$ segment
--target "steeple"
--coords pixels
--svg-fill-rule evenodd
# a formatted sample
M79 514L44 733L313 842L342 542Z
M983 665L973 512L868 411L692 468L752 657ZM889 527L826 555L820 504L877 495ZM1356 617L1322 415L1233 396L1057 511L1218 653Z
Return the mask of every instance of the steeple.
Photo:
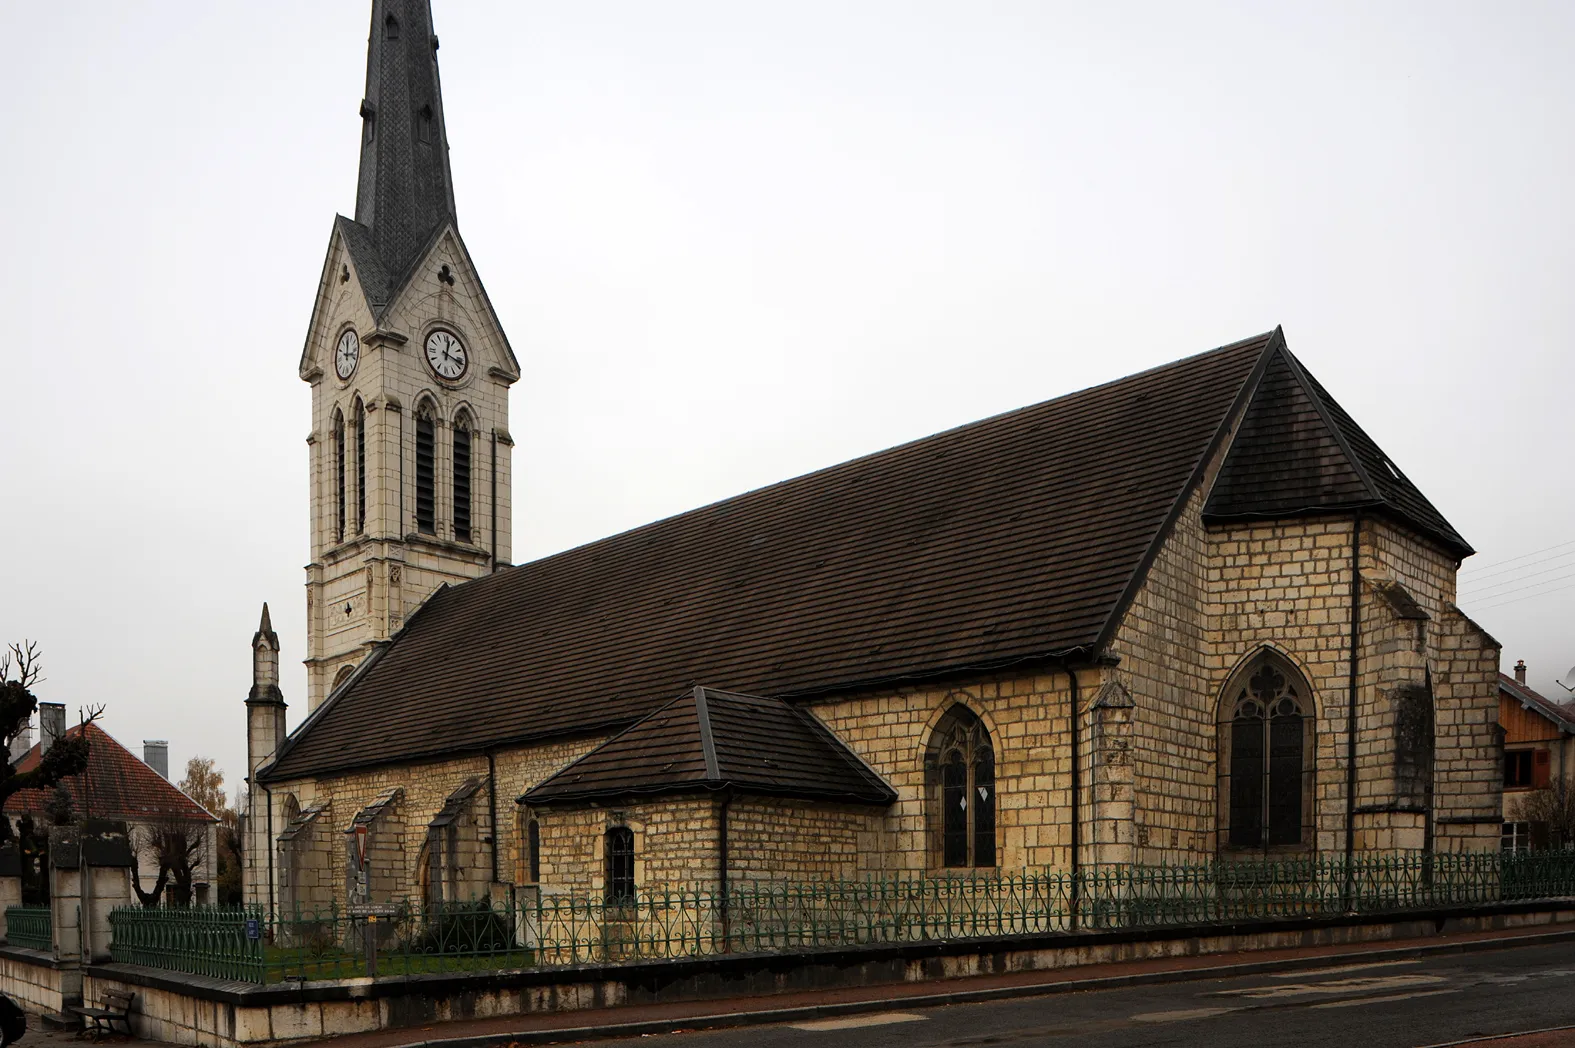
M365 96L361 106L362 126L361 151L355 220L369 231L372 245L390 282L400 279L440 222L456 215L436 55L438 40L432 29L430 0L373 0L369 39Z

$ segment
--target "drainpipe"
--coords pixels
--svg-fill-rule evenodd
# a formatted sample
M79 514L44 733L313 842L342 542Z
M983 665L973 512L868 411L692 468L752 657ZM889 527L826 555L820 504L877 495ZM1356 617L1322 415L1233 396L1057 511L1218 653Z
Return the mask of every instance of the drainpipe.
M1080 800L1079 711L1079 688L1075 670L1068 664L1062 664L1069 677L1069 724L1071 769L1070 780L1070 819L1069 834L1071 879L1070 890L1069 930L1076 930L1080 892L1080 841L1079 804Z
M1348 701L1347 713L1345 854L1346 864L1345 907L1349 912L1352 905L1354 889L1354 831L1357 779L1356 756L1360 623L1360 546L1362 519L1359 511L1353 514L1352 535L1350 598Z
M718 876L720 912L724 952L730 952L729 850L729 808L733 798L731 789L723 792L721 801L718 808Z
M497 532L497 450L498 442L496 428L491 434L490 500L491 570L496 572L498 547Z
M258 780L257 784L264 794L266 808L264 853L267 864L268 898L268 917L272 917L276 910L276 902L274 864L275 855L274 844L273 816L271 790L263 783Z
M491 872L491 884L499 883L498 854L497 795L495 754L489 749L486 754L489 771L489 814L491 831L490 848Z

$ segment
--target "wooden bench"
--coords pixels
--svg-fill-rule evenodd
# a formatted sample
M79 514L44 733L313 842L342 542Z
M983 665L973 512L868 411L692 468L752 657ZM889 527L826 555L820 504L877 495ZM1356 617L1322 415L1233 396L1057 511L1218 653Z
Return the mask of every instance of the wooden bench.
M114 1024L118 1022L124 1026L126 1035L131 1036L132 1032L129 1023L129 1014L136 995L132 992L117 990L108 990L104 994L99 1008L75 1006L72 1010L81 1016L91 1024L85 1032L90 1032L96 1041L103 1033L115 1033Z

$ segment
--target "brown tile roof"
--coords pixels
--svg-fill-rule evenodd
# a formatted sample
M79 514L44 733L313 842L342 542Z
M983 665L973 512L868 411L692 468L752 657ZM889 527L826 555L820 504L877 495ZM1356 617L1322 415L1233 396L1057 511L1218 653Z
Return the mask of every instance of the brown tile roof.
M137 821L166 817L212 822L216 818L94 724L86 725L89 755L87 772L61 780L79 816ZM21 790L6 799L3 810L8 816L33 815L44 815L54 790ZM37 768L41 754L40 745L33 746L17 765L18 771L27 772ZM84 730L80 725L67 729L66 737L75 737Z
M1500 692L1521 703L1523 707L1539 714L1566 733L1575 734L1575 710L1567 704L1556 702L1543 696L1529 687L1516 681L1513 677L1500 673L1497 678Z
M1115 627L1160 541L1267 367L1280 359L1284 338L1276 331L1142 373L821 470L433 594L399 634L293 734L262 778L274 780L551 738L621 731L703 679L751 693L792 697L1096 652ZM1322 471L1334 452L1322 436L1317 456L1308 461L1291 445L1292 474L1276 481L1286 500L1251 506L1252 485L1232 480L1232 499L1258 513L1297 509L1296 490L1321 490L1296 472ZM1288 352L1269 389L1286 396L1286 369L1300 370ZM1258 473L1279 472L1273 454L1251 457ZM1337 488L1352 481L1338 468Z
M714 791L730 787L745 792L885 805L896 799L896 793L810 714L778 699L744 695L697 686L536 786L520 799L530 805L665 793Z
M703 679L752 693L794 696L1092 650L1113 624L1163 530L1180 507L1275 332L1119 380L972 424L754 491L433 594L396 637L291 736L264 778L272 780L546 738L620 731Z
M1205 508L1205 521L1275 519L1365 509L1395 517L1462 559L1473 550L1370 438L1281 344L1273 351Z

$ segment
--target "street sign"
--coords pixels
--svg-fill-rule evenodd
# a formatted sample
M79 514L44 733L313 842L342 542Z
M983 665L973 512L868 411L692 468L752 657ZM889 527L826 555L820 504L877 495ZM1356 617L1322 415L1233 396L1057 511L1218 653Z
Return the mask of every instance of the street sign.
M254 941L259 940L262 936L260 919L252 918L245 921L245 933L247 938Z

